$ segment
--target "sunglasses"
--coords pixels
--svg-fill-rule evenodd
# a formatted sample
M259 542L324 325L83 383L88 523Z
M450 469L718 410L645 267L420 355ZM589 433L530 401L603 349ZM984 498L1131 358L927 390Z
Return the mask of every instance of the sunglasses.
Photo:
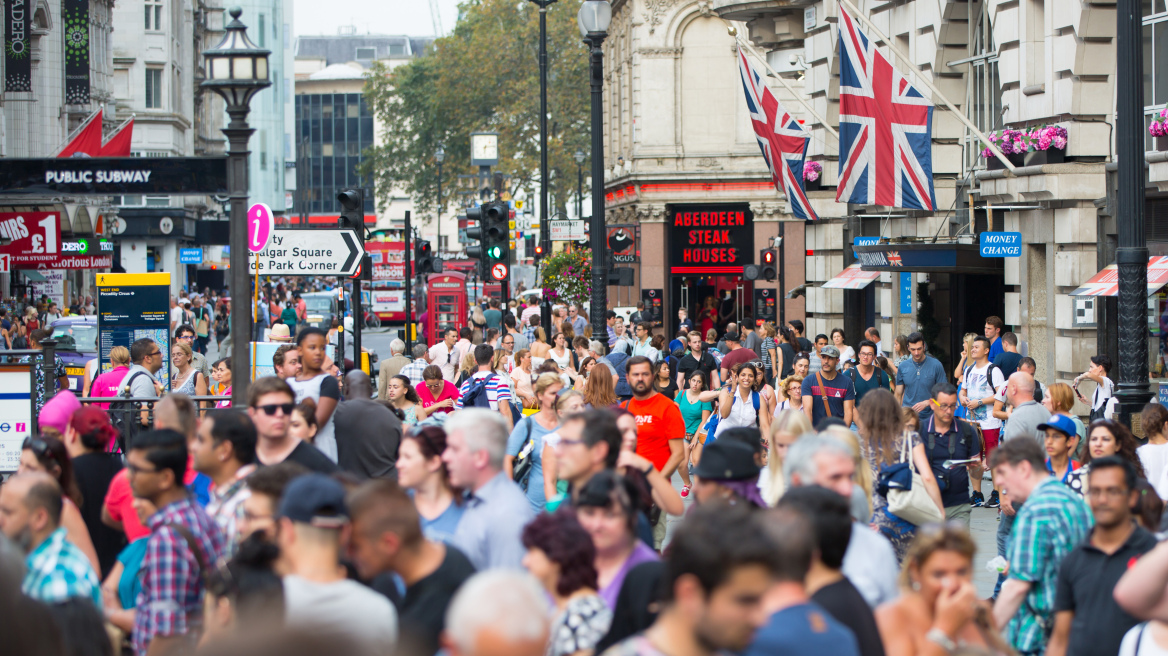
M49 445L44 441L38 438L28 437L24 441L22 445L22 450L31 450L40 458L46 458L49 454Z
M291 403L286 403L284 404L268 404L256 406L257 409L263 411L268 416L275 416L277 411L280 410L286 416L291 414L295 405Z

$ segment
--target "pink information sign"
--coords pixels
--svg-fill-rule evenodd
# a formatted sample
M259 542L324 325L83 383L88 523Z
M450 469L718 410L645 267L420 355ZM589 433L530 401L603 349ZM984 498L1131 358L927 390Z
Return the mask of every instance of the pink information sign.
M270 207L263 203L255 203L248 208L248 248L251 253L261 253L268 245L274 232L274 217Z

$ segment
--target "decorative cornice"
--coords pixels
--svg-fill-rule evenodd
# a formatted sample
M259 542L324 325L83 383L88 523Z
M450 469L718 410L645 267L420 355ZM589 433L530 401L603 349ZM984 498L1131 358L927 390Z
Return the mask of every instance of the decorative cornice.
M681 56L683 49L679 47L672 48L666 47L660 48L641 48L637 50L637 53L646 57L669 57L676 58Z

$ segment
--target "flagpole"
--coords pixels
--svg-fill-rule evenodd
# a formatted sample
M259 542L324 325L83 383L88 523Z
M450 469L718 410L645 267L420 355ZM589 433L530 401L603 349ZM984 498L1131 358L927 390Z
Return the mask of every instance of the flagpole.
M137 114L132 114L130 118L127 119L110 133L109 138L103 138L102 146L103 148L133 121Z
M77 137L94 119L98 114L102 112L104 108L99 108L83 121L70 133L66 137L62 142L60 142L53 152L59 153Z
M798 91L788 84L783 76L770 66L765 57L760 54L755 48L737 35L737 27L723 19L739 47L745 47L748 52L755 56L772 75L794 96L795 100L805 108L827 131L838 139L838 133L809 103L804 100L802 92Z
M946 96L936 87L910 59L899 51L887 36L849 0L839 0L840 4L859 20L885 44L891 53L899 59L917 75L918 79L934 93L957 117L963 124L973 132L986 144L989 149L1007 168L1013 175L1015 167L990 139L948 100Z

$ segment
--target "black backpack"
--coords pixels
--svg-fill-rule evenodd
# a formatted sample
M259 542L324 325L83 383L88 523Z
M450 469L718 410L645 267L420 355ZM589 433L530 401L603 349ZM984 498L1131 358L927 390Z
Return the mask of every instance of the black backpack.
M491 380L497 377L496 373L491 373L481 379L472 379L471 387L462 397L462 404L464 408L475 407L479 408L490 409L490 404L488 392L488 386ZM513 425L522 417L522 407L513 402L506 403L510 408Z
M114 400L109 403L109 413L111 420L111 424L119 433L119 445L122 453L128 453L128 448L134 436L148 428L141 424L139 416L140 409L137 402ZM139 371L132 373L125 385L119 389L115 399L124 399L131 398L131 391L134 380L141 375L150 375L145 372Z

